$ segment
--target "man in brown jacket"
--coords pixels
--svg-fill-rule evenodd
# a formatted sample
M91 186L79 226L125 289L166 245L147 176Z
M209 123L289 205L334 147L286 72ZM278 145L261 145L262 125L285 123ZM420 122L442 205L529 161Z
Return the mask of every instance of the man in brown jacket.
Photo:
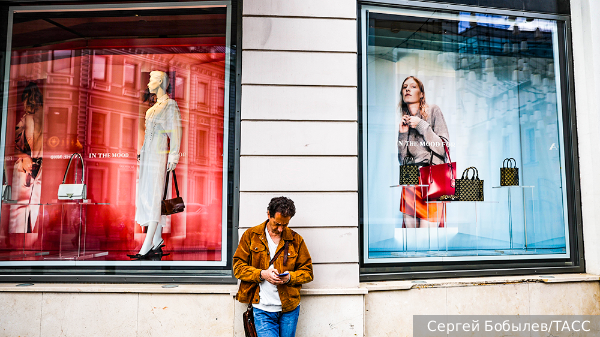
M255 325L259 337L294 337L300 308L300 291L302 284L307 283L313 280L312 261L308 250L302 237L288 227L290 220L295 214L295 207L293 201L285 197L272 198L267 209L268 220L259 225L246 230L242 236L233 258L233 267L235 277L241 280L236 299L243 303L252 303Z

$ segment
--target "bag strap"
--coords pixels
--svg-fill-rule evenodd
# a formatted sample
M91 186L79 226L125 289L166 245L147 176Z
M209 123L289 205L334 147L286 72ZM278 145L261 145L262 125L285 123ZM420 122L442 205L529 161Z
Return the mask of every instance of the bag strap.
M84 182L85 172L85 168L83 159L80 153L73 153L70 158L68 164L68 165L63 178L62 184L65 184L66 178L69 171L70 166L74 156L78 156L81 162L82 168L82 173L81 184L85 183ZM75 181L77 181L76 178L77 173L75 173Z
M283 264L286 265L287 265L287 259L289 246L289 242L288 240L284 240L284 247L277 252L274 257L270 260L269 265L269 266L274 263L274 262L279 256L283 251L284 253L284 259Z
M450 156L449 148L447 146L448 141L445 137L441 136L439 136L442 141L443 146L446 154L447 162L450 163L452 162ZM433 156L434 154L439 157L443 157L432 151L431 152L429 164L431 165L433 158Z
M516 165L516 160L513 158L505 158L503 162L503 168L516 168L517 164Z
M167 193L168 187L169 175L170 171L167 171L167 175L165 181L165 186L164 190L163 199L161 200L166 200ZM175 171L173 171L173 178L175 186L176 192L177 197L179 198L179 193L178 186L177 182L176 175Z

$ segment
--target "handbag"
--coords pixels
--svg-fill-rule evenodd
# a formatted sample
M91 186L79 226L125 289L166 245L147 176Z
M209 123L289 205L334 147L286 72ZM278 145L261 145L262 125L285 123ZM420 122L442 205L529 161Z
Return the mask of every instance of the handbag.
M249 303L247 309L243 314L243 322L245 334L246 337L257 337L257 334L254 322L253 311L252 303Z
M419 185L419 170L418 166L414 162L414 157L408 156L403 159L403 163L400 165L399 174L399 185Z
M456 194L460 201L484 201L484 195L483 191L484 181L479 179L478 174L478 170L474 167L469 167L463 171L461 179L456 179ZM472 169L473 174L471 178L469 178L469 173Z
M3 169L3 183L1 200L3 201L7 201L11 199L11 185L8 185L6 181L7 181L6 176L6 172L4 168Z
M455 195L456 165L456 163L451 161L449 150L447 146L447 139L442 138L444 147L446 154L446 162L442 164L425 166L420 168L419 184L424 185L429 185L426 194L428 201L436 200L443 195ZM432 151L430 159L430 164L432 161L434 152Z
M85 169L84 162L82 157L79 153L75 153L71 155L71 156L61 184L59 185L58 194L58 200L81 200L86 199L86 194L87 190L86 186L84 182L85 174ZM81 162L82 170L81 184L67 184L65 183L68 172L72 161L75 156L78 156ZM77 171L75 171L75 182L77 182Z
M169 172L168 170L165 182L165 186L164 190L163 199L161 203L161 215L171 215L177 213L183 212L185 208L185 204L181 196L180 198L176 176L175 171L173 171L173 178L175 186L176 192L177 197L172 199L166 199L167 194L167 190L169 178Z
M516 161L513 157L504 159L502 168L500 168L500 186L519 186L519 178L518 169L516 163Z
M247 310L243 314L243 322L245 334L245 337L258 337L257 334L254 322L253 312L252 301L248 305ZM283 259L283 264L287 265L288 250L289 242L290 241L286 240L282 249L280 249L270 261L269 265L270 267L283 251L284 256Z

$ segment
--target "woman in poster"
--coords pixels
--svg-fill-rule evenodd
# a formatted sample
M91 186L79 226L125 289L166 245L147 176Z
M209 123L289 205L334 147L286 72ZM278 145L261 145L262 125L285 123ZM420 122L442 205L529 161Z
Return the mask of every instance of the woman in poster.
M401 100L399 104L401 115L398 138L398 157L401 164L405 157L413 157L415 163L419 166L436 165L444 163L446 155L443 145L444 140L449 141L448 129L443 115L438 105L427 105L424 84L414 76L409 76L403 82L401 88ZM443 214L442 206L438 208L438 204L424 202L422 189L415 187L404 187L402 191L400 209L403 214L404 225L408 228L415 228L436 227Z
M15 139L15 146L17 151L12 180L13 196L19 205L11 208L11 213L9 223L9 233L32 233L35 228L39 212L42 180L43 132L43 96L36 82L30 82L25 88L21 96L25 113L16 126Z
M164 242L162 238L162 229L166 220L166 216L161 215L161 202L165 184L166 172L174 170L178 162L180 154L180 145L182 132L180 111L175 100L169 98L167 91L169 83L168 75L161 71L151 71L148 86L149 91L157 96L156 103L146 111L145 120L145 132L143 145L140 152L139 177L139 182L136 203L136 210L135 221L143 227L147 226L146 238L138 254L129 257L139 259L147 258L154 253L159 252Z

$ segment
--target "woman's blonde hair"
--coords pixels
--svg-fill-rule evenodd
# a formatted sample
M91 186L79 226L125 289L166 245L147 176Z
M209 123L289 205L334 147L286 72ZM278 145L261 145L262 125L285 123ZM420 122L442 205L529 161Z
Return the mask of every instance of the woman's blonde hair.
M425 93L423 82L414 76L408 76L402 83L400 91L400 101L399 106L402 115L409 115L410 113L408 109L408 105L404 102L402 92L402 88L404 87L404 83L409 79L413 79L417 84L423 96L420 98L419 111L422 119L427 120L429 113L429 107L426 102Z

